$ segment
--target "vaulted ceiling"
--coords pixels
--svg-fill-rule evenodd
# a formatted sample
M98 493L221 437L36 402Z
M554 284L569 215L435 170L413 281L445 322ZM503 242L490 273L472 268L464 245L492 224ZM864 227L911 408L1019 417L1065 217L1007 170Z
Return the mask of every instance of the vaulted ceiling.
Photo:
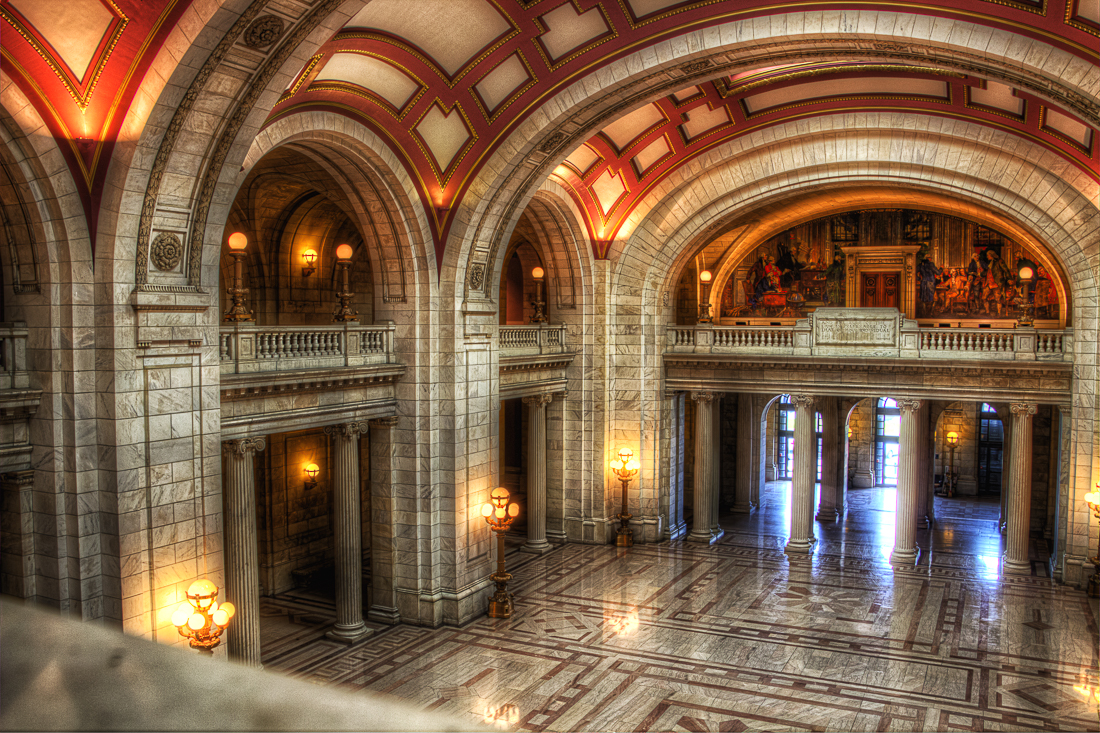
M372 0L309 59L273 107L268 121L315 110L331 110L365 124L387 141L417 184L441 255L454 212L489 158L519 125L568 87L612 61L672 40L721 24L798 11L851 11L869 7L865 2L767 3L762 0L414 0ZM857 110L914 111L947 118L963 118L1046 145L1095 178L1099 169L1095 130L1067 109L997 81L908 60L876 63L852 58L789 64L714 78L638 109L611 123L570 154L554 174L568 186L585 215L591 238L603 243L619 234L631 211L662 178L715 145L789 120ZM190 0L7 0L0 12L6 25L1 66L33 102L57 138L84 197L93 228L106 162L149 64ZM1100 19L1097 0L927 0L904 4L905 12L962 20L1038 40L1087 60L1095 68Z

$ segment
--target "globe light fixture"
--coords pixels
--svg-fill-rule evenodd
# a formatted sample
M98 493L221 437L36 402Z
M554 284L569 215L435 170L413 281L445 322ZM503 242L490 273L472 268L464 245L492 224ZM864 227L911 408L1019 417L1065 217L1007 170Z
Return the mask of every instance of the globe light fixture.
M544 324L548 321L545 312L545 304L543 296L543 288L545 272L541 266L537 266L532 269L531 274L535 282L536 292L536 298L533 303L534 309L534 313L531 320L531 323Z
M1094 572L1088 581L1087 592L1090 597L1100 597L1100 547L1098 547L1098 554L1090 559L1094 566ZM1096 484L1097 491L1087 493L1084 498L1094 517L1100 520L1100 483Z
M621 493L621 511L618 515L620 526L617 531L616 546L623 547L631 547L633 543L632 538L632 530L629 526L629 520L633 517L628 511L628 484L636 475L641 466L634 457L631 448L625 447L620 449L617 456L618 460L611 463L611 470L615 474L622 484Z
M701 284L701 297L699 305L699 312L698 323L703 324L714 322L711 316L711 306L709 300L709 292L710 286L713 276L709 270L702 270L699 274L699 280Z
M189 645L193 648L210 655L220 643L220 638L235 613L235 607L229 601L218 605L217 598L220 591L215 584L207 579L200 579L193 582L186 592L187 602L181 604L172 614L171 621L181 636L189 639Z
M944 492L946 496L950 498L954 496L957 480L956 470L954 464L954 459L955 449L959 442L959 434L954 431L949 431L946 435L946 441L949 447L949 460L948 469L944 477Z
M247 255L245 251L248 243L247 236L241 232L235 232L228 237L229 256L234 259L234 279L232 285L227 288L227 293L232 299L231 307L224 316L224 320L228 322L246 322L255 320L253 313L245 304L245 299L249 292L248 288L243 287L243 262Z
M491 493L489 501L482 506L481 513L497 537L497 571L489 577L496 583L496 589L488 604L488 616L492 618L507 618L512 615L514 608L514 595L507 591L507 585L512 576L506 572L504 535L512 523L520 513L519 505L510 501L510 493L503 487L496 487Z
M1025 264L1018 271L1018 275L1020 282L1020 286L1018 295L1016 299L1016 303L1021 309L1021 314L1018 320L1019 326L1030 326L1034 323L1033 310L1033 305L1030 290L1030 286L1034 273L1033 268Z
M358 313L350 308L350 301L354 294L350 291L349 272L354 251L352 247L346 243L340 245L336 248L337 264L342 283L342 289L336 293L339 303L333 313L333 322L339 322L357 321Z

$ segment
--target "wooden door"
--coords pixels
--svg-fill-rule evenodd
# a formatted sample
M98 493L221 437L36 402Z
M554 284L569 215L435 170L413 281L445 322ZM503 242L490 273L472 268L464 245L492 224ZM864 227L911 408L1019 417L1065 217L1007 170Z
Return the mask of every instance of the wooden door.
M900 300L900 272L888 272L886 273L862 273L861 299L860 303L861 307L889 307L898 308Z

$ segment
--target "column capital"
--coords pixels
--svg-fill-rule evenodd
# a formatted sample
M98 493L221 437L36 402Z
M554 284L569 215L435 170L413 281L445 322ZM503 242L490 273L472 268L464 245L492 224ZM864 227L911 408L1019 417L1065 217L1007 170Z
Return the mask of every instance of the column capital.
M1037 404L1033 403L1011 403L1010 407L1013 416L1018 417L1029 418L1037 413Z
M790 394L791 402L797 407L810 408L814 406L816 402L816 396L808 394Z
M323 427L324 433L335 438L341 438L349 440L356 438L360 433L366 433L368 429L368 425L366 421L354 421Z
M395 415L370 420L368 421L370 428L389 429L395 427L398 423L398 417Z
M718 393L706 391L693 391L691 394L692 399L697 402L701 402L709 404L720 398L720 394Z
M918 399L895 399L896 403L902 412L916 412L922 405L922 401Z
M264 450L266 446L266 439L261 437L228 440L222 443L223 454L243 460L246 455Z
M539 394L537 395L522 397L522 403L535 408L543 408L553 400L553 394Z

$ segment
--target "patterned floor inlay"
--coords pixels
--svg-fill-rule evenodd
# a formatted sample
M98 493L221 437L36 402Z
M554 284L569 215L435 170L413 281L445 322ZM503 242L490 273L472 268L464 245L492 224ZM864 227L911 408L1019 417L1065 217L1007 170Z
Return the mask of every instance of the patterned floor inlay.
M322 634L335 620L331 601L305 593L263 599L264 667L318 683L396 695L421 706L509 729L528 731L926 731L1098 731L1098 710L1074 687L1098 685L1098 632L1096 604L1079 591L1052 583L1043 573L1005 581L989 558L1000 556L996 501L974 501L961 512L937 505L938 525L917 535L924 551L916 568L894 571L886 561L892 536L892 499L883 491L854 492L845 521L814 525L819 541L813 557L791 561L784 555L782 485L769 486L768 505L752 516L724 518L727 536L712 548L678 542L632 547L566 545L540 557L515 555L516 614L506 621L482 618L462 628L375 627L377 634L351 647L326 640ZM1034 567L1045 566L1040 542Z

